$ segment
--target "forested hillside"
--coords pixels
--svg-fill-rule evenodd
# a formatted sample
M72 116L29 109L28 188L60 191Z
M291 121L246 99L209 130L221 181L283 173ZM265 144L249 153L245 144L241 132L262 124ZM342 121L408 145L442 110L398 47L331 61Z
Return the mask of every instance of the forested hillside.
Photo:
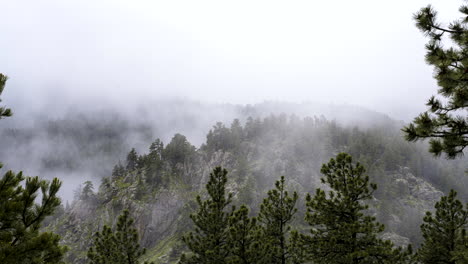
M415 1L395 1L384 6L378 1L222 1L45 1L2 3L2 17L8 23L1 23L0 67L0 264L468 264L468 253L468 89L468 3L455 7L451 1L439 1L421 8ZM427 44L423 47L415 30L420 30Z
M141 152L146 151L149 143L156 138L169 142L175 133L180 133L186 136L192 144L198 148L206 141L206 135L214 124L219 121L229 125L236 118L246 123L248 117L263 118L271 114L279 115L284 112L288 116L294 114L301 118L307 116L324 116L330 120L335 120L344 125L365 127L393 122L385 115L356 106L313 103L281 103L267 102L255 105L205 104L184 100L177 101L160 101L140 105L139 107L113 108L108 107L81 109L77 112L74 108L65 108L49 115L46 110L35 112L20 108L13 118L4 120L0 128L0 159L4 162L6 169L21 170L30 175L42 175L46 178L58 177L64 180L64 187L60 193L67 201L72 199L71 190L85 180L99 182L102 177L108 176L117 162L126 158L126 154L132 147ZM14 151L15 155L8 155Z
M205 195L204 186L208 179L209 172L216 166L223 166L229 171L227 189L234 193L233 204L247 204L251 209L251 214L259 213L259 204L281 175L285 176L288 188L299 193L298 212L292 223L297 227L304 226L305 195L325 186L320 181L320 168L329 158L341 152L348 152L365 166L372 182L376 183L378 188L371 203L371 214L387 226L384 235L398 245L412 244L417 246L421 241L419 226L426 211L433 210L434 203L451 188L457 188L461 199L467 199L467 194L462 187L468 182L464 174L466 160L448 160L434 159L426 150L426 145L405 142L398 127L398 123L384 122L380 125L363 127L342 125L324 118L272 115L261 119L248 118L244 123L234 119L230 124L216 123L206 136L206 141L198 148L191 144L184 135L176 134L167 144L158 139L149 145L146 152L138 153L133 149L129 152L125 161L115 164L112 174L104 177L99 185L93 187L92 182L85 182L81 190L77 191L74 200L49 221L48 229L56 231L70 248L67 259L75 263L85 263L86 253L91 244L93 234L105 224L112 223L124 208L128 208L135 218L142 245L149 249L145 257L159 263L170 263L176 261L185 249L180 241L181 235L192 227L189 216L195 209L194 199L197 194Z

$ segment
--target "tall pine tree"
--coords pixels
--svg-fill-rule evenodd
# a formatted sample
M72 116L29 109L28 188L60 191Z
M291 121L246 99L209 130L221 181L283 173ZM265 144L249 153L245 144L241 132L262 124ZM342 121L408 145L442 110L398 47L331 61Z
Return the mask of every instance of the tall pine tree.
M261 205L258 220L262 224L264 236L262 241L268 246L269 254L269 263L278 263L283 264L290 263L292 249L289 240L289 234L291 229L290 224L297 210L296 205L298 195L295 191L291 196L286 189L284 176L282 176L280 180L275 182L275 189L270 190Z
M257 223L257 218L249 218L249 209L243 204L238 210L234 211L232 215L229 219L229 228L228 245L230 249L231 255L228 260L228 263L237 264L254 264L269 263L266 257L267 252L265 246L261 240L261 231L260 227Z
M424 241L417 253L419 260L423 263L442 263L453 264L460 263L458 260L465 257L468 250L465 243L466 237L466 229L468 213L463 207L462 203L456 199L456 192L452 189L448 196L442 197L440 201L435 204L436 213L427 212L423 220L425 222L420 226Z
M365 171L364 167L358 163L354 166L351 156L345 153L339 153L335 159L332 158L328 164L323 164L321 172L326 176L320 180L331 188L327 196L324 190L317 188L315 196L307 195L307 207L306 220L311 227L310 236L305 236L304 240L308 245L314 263L341 263L345 264L356 263L398 263L404 259L398 250L392 248L392 243L388 241L383 241L376 236L384 230L383 225L375 221L374 217L364 214L368 207L364 202L372 198L376 185L369 182L369 177L364 175Z
M124 210L118 219L115 230L113 230L108 226L104 226L102 231L95 234L93 247L90 248L87 254L91 264L136 264L140 263L138 259L147 251L139 245L139 239L137 230L133 226L134 222L133 218L131 218L129 210Z
M188 255L183 254L179 263L215 264L220 264L227 263L230 252L228 244L229 230L229 218L232 214L227 211L227 206L232 202L232 193L226 194L227 170L217 166L210 175L209 181L206 186L209 198L204 200L198 195L196 199L198 206L198 211L190 216L195 226L195 230L183 237L183 241L192 253Z
M468 106L468 21L468 6L462 5L459 10L463 16L460 20L455 21L444 27L437 20L437 12L430 6L423 8L415 15L416 25L428 38L426 61L435 68L435 78L440 88L438 92L442 99L432 96L427 103L429 110L416 117L413 122L403 129L407 140L412 141L429 138L430 147L429 151L437 156L444 153L451 159L463 154L463 150L468 146L468 118L467 114ZM449 43L448 47L443 46L445 36L449 37L453 45Z

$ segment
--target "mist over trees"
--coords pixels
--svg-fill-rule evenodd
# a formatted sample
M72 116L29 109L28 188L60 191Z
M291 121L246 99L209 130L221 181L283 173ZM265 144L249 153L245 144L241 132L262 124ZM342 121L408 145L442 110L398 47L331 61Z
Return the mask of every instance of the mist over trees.
M38 177L24 177L22 172L16 173L10 170L5 173L0 180L0 262L8 264L12 263L62 263L63 256L67 250L67 248L59 244L60 236L51 232L44 232L40 230L46 217L53 215L56 208L60 206L61 200L57 194L61 186L60 179L54 178L51 182L43 180ZM4 107L0 107L0 118L8 117L12 115L11 109ZM7 78L4 74L0 74L0 96L4 89ZM36 203L39 194L42 202ZM4 166L0 163L0 169Z
M463 17L445 26L439 22L436 11L431 5L414 14L417 27L429 40L426 46L426 62L434 68L434 76L440 88L427 102L428 110L406 125L385 115L350 105L267 102L253 105L207 104L184 100L154 102L116 109L96 106L85 109L70 108L65 114L48 111L12 120L12 109L0 105L0 160L6 160L7 169L23 167L42 176L27 177L8 169L0 179L0 263L13 264L45 263L212 264L329 264L394 264L468 263L468 204L467 158L463 156L468 145L468 88L467 84L468 6L462 5L459 9ZM4 91L8 77L0 73L0 97ZM72 186L81 183L74 191L62 187L64 182ZM66 198L63 206L60 190Z

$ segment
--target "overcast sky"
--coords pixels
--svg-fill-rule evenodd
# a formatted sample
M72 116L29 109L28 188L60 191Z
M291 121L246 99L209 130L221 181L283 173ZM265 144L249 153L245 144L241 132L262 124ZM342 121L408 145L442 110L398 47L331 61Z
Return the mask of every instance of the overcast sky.
M426 41L414 25L412 14L429 3L433 4L445 22L459 16L457 10L462 1L382 0L298 1L215 1L71 0L1 0L2 20L0 24L0 72L6 73L10 78L4 96L4 103L34 105L80 103L101 101L132 105L140 100L179 97L209 102L252 103L268 100L291 101L313 101L356 104L390 114L394 117L407 120L425 109L424 103L438 89L432 77L432 68L424 63L424 46Z

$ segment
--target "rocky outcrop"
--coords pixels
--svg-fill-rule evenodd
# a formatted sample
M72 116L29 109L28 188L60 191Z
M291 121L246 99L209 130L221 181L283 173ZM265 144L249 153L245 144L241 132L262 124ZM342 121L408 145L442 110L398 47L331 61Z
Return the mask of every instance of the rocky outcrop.
M409 246L407 245L410 245L410 240L407 238L399 235L393 232L386 232L381 235L381 239L385 240L389 240L392 241L396 248L397 247L401 247L405 248Z

